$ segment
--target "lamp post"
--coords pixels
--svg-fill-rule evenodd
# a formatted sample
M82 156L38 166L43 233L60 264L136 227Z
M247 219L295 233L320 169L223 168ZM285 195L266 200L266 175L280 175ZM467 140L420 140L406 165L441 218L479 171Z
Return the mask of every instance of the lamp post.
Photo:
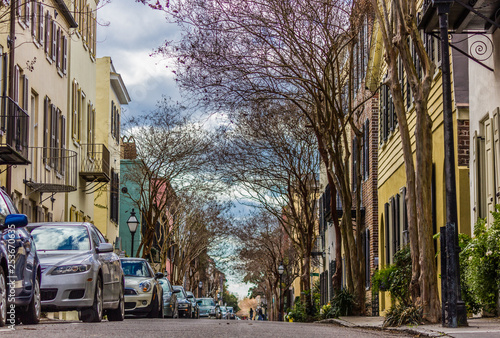
M278 320L281 321L282 321L283 317L282 296L282 276L284 271L284 267L282 262L280 262L280 264L278 268L278 272L280 276L280 282L279 287L280 291L279 298L279 316Z
M203 283L201 280L198 285L199 289L198 296L198 298L201 298L202 290Z
M131 255L129 256L133 257L134 255L133 251L134 249L134 236L138 226L139 222L135 214L134 208L133 210L132 208L129 219L127 220L127 224L129 228L129 230L131 234Z

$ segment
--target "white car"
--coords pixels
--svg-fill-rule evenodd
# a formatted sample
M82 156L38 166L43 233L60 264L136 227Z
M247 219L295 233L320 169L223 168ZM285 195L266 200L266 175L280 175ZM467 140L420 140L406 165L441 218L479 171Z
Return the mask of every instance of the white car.
M100 322L105 312L109 321L122 321L124 317L124 279L118 256L114 253L112 244L106 242L103 236L93 224L84 222L48 222L46 223L32 223L27 226L35 242L41 266L41 306L43 311L61 311L78 310L80 319L86 322Z
M154 273L150 265L145 259L139 258L120 258L121 264L125 277L125 309L126 313L137 314L146 314L151 318L164 318L163 305L163 289L158 280L165 276L161 273Z

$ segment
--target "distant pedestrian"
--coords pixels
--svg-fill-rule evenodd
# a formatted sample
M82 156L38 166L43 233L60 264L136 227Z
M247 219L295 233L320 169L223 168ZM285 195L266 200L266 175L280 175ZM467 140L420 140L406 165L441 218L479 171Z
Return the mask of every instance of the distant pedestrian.
M262 315L262 308L258 308L257 310L258 320L263 320Z
M253 310L254 309L250 308L250 313L249 311L250 315L250 320L253 320Z

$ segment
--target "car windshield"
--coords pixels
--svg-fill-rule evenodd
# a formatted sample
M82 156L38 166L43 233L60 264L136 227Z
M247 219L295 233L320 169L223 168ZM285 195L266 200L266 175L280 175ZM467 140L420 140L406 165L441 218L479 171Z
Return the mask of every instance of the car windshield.
M34 228L31 233L35 242L38 251L67 250L76 250L74 251L90 250L90 240L88 232L85 226L39 226L41 227Z
M180 299L185 299L186 297L186 296L183 289L180 287L174 287L174 289L179 290L181 291L178 293L177 294L177 298Z
M215 306L215 303L213 299L201 299L201 305L204 306Z
M147 265L148 264L144 261L133 261L121 260L121 265L125 276L144 277L152 277Z
M170 292L172 291L168 282L165 280L160 279L159 282L161 285L163 289L163 292Z

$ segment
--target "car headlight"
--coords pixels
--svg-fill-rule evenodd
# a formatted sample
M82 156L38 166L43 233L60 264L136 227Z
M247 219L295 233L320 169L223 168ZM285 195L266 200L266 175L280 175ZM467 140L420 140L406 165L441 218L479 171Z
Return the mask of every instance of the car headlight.
M152 286L150 282L151 281L144 281L139 284L140 289L144 292L148 292L150 291Z
M78 264L76 265L72 265L60 266L53 270L51 274L54 275L67 274L85 272L89 270L91 266L90 264Z

